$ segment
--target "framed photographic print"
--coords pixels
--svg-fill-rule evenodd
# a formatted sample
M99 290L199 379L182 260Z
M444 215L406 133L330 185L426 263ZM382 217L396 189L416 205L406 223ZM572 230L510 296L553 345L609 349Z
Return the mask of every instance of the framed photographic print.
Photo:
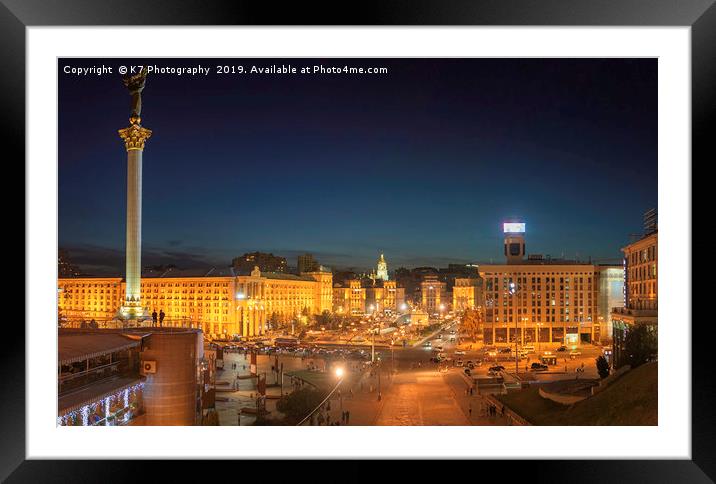
M350 16L224 3L208 6L173 2L171 19L161 3L2 2L3 66L6 145L18 147L26 161L26 331L5 354L5 380L10 391L3 413L3 479L122 481L133 475L125 459L430 459L537 460L551 480L596 482L604 479L709 482L713 475L713 394L704 388L709 379L704 325L692 325L691 244L691 181L693 161L710 156L708 125L714 110L716 8L709 2L510 2L395 3L367 4ZM529 479L535 468L525 463L514 470Z

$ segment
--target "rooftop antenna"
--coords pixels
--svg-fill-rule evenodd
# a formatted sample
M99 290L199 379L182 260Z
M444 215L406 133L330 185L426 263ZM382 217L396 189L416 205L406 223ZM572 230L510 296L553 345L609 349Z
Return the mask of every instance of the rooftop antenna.
M213 266L205 275L205 277L209 276L215 269Z
M651 235L657 231L657 210L653 208L648 210L644 213L643 217L644 235Z

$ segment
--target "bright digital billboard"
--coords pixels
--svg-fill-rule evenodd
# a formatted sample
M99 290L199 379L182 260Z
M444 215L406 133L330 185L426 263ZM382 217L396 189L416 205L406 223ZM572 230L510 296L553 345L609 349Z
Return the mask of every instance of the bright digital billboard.
M524 233L525 231L525 223L504 223L503 225L503 229L504 233Z

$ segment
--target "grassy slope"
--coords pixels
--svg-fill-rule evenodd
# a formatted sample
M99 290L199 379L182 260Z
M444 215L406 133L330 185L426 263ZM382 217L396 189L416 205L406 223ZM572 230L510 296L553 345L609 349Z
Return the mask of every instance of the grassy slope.
M649 363L628 372L613 383L601 393L568 407L540 397L536 387L498 397L508 406L531 422L537 425L658 425L658 363Z

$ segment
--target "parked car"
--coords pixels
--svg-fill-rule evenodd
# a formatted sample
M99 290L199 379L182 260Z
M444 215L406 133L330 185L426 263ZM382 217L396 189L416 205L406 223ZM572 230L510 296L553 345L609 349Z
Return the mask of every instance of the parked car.
M501 365L495 365L491 367L490 366L489 371L496 372L504 371L505 369L505 367Z
M466 353L466 352L461 350L457 350L453 353L456 355L465 355Z
M570 351L570 356L580 356L582 354L581 351L575 349L575 350Z
M460 360L457 360L455 364L457 365L455 366L461 367L465 364L463 362L460 358Z
M471 376L471 372L470 368L465 368L464 371L465 374L469 376Z
M532 371L546 371L548 370L548 366L544 364L536 362L534 363L532 363L530 368L531 368Z
M503 348L499 350L499 353L511 353L512 351L512 349L508 347L507 348Z
M567 347L563 345L564 346L560 346L556 351L560 352L564 352L567 351Z

